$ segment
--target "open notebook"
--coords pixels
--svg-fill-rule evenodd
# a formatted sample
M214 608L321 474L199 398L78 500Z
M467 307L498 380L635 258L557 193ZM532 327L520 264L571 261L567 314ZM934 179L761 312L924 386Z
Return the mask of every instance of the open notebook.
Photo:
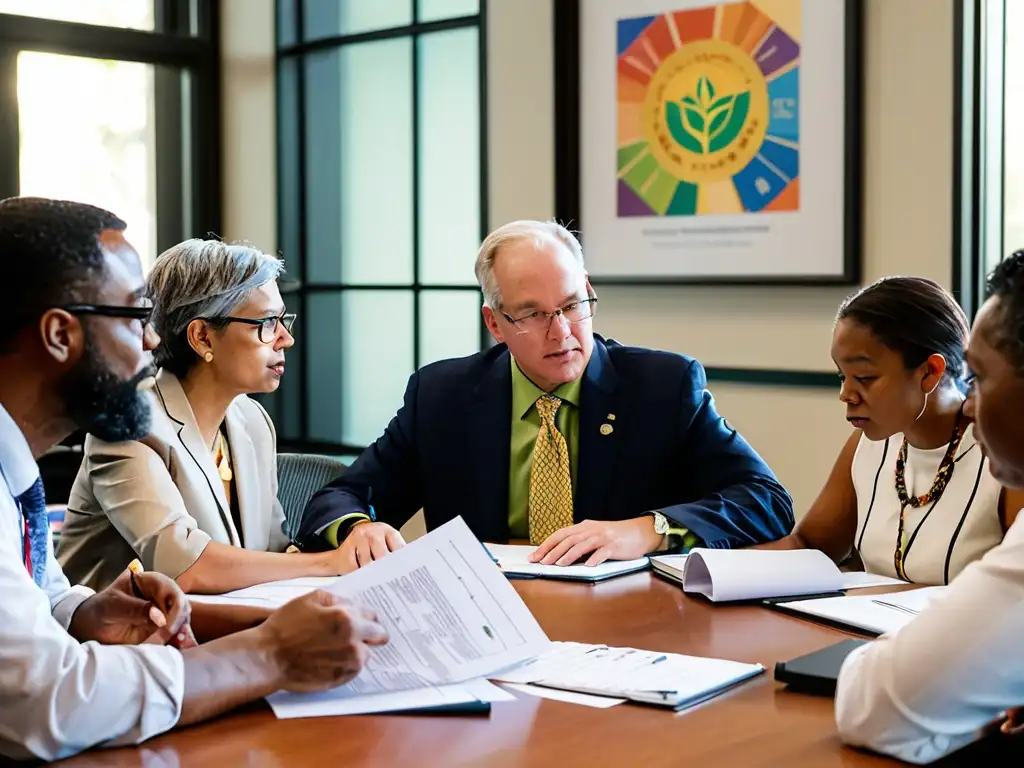
M827 555L817 550L729 550L696 548L685 556L669 556L655 559L654 566L659 574L681 582L684 591L703 595L715 602L725 602L842 592L848 589L904 584L899 579L860 572L842 572Z
M786 613L871 635L879 635L897 630L909 622L924 609L944 596L947 587L935 586L892 593L828 598L774 603L773 607Z
M485 544L488 550L506 576L512 578L542 578L590 582L596 582L642 570L650 566L647 557L623 561L608 561L596 566L576 565L562 566L531 563L527 557L537 548L529 545Z
M555 642L549 651L519 666L491 677L495 681L530 685L601 696L611 697L676 709L690 707L709 699L740 683L764 672L763 665L626 648L618 648L569 642Z

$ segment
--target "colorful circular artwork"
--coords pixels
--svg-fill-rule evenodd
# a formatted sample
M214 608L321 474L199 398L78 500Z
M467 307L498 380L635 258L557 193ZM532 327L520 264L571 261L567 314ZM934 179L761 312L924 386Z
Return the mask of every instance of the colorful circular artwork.
M776 0L769 2L728 4L618 21L618 216L669 216L791 211L799 208L799 43L800 0Z

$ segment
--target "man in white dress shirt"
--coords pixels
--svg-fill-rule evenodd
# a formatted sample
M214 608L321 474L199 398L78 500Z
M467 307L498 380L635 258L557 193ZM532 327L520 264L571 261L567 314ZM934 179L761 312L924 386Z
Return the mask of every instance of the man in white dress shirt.
M125 224L110 213L86 205L33 198L0 200L0 252L7 286L0 332L0 757L58 759L95 745L134 744L177 726L196 722L279 690L321 690L349 680L361 669L370 645L388 640L374 613L319 591L289 603L257 626L197 647L191 632L189 603L173 581L155 573L125 574L100 594L69 584L53 556L36 458L76 429L85 429L107 440L137 439L148 429L148 413L137 387L150 373L149 351L159 342L148 325L148 309L139 257L124 238Z
M1018 516L1001 543L961 572L942 597L902 629L861 648L848 657L839 676L836 700L837 725L843 740L920 764L934 761L1000 727L1007 732L1020 717L1007 718L1005 712L1024 705L1024 517ZM995 478L1008 488L1024 488L1024 251L1019 251L997 267L989 280L990 297L976 317L967 359L974 377L966 409Z

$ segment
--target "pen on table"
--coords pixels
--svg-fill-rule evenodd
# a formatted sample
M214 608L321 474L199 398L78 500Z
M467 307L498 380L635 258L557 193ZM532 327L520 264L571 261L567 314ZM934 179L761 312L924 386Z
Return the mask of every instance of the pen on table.
M655 664L668 660L667 659L667 655L662 655L655 659L650 663Z
M919 615L919 611L909 607L898 604L876 599L872 599L871 602L877 605L888 608L913 616Z

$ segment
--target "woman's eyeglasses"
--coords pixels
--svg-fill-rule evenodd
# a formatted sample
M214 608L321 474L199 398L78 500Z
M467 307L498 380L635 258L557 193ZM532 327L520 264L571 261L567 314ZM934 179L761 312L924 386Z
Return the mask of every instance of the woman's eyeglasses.
M284 313L280 315L256 319L231 316L223 316L207 318L200 318L212 322L218 322L223 323L236 322L256 326L259 339L262 343L271 343L277 338L279 331L279 326L283 325L284 329L290 333L297 317L296 313Z

